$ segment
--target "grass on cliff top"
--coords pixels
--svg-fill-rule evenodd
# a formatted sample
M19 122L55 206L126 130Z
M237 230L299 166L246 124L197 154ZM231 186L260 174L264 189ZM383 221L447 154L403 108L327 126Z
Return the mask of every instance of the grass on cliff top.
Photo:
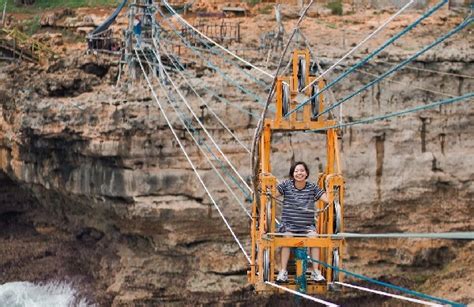
M119 0L36 0L34 4L30 5L25 5L17 6L14 4L14 0L0 0L0 13L2 15L5 3L7 3L7 7L6 9L7 13L15 12L16 13L31 13L38 12L38 9L71 8L88 7L112 7L117 6L123 1Z

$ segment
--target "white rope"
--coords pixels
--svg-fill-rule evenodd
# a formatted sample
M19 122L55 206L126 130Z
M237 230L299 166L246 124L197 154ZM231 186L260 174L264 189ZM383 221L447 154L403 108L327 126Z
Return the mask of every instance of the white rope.
M146 73L137 51L137 49L134 49L136 55L146 81L159 108L172 133L184 154L187 160L191 166L201 184L215 207L229 230L242 251L250 264L251 260L244 249L242 245L233 231L231 227L224 216L216 202L212 196L189 156L185 150L183 145L180 140L170 122L163 107L160 102Z
M318 303L323 304L327 306L336 306L334 307L340 306L333 303L316 298L302 293L296 291L279 285L272 282L268 282L268 281L264 283L291 293L295 295L300 296L307 299Z
M202 148L199 144L194 135L189 129L188 125L184 121L182 117L178 115L178 117L185 128L199 149L213 169L218 176L232 195L250 219L251 218L251 214L245 207L238 196L236 195L234 191L229 185L226 180L225 180L217 169L214 164L209 157L209 156ZM171 102L172 100L161 82L158 83L167 97L172 107L176 114L180 113L176 108ZM152 68L151 63L147 60L149 67Z
M382 291L375 290L363 287L345 283L339 282L335 282L333 283L338 284L346 287L353 288L360 290L377 294L390 297L396 298L402 300L408 301L425 305L432 306L444 306L442 305L422 300L420 300L403 296L389 293Z
M185 24L191 28L196 32L221 49L230 55L246 64L267 76L271 78L275 78L274 77L273 75L254 65L237 55L232 52L226 48L222 46L204 34L194 27L183 18L170 6L166 0L163 0L163 2L168 8L171 12L175 14L175 16Z
M230 129L220 118L213 110L204 100L197 92L193 86L186 77L181 71L177 70L180 75L183 79L189 86L195 94L208 109L221 125L250 155L250 151L248 148ZM172 64L173 60L167 51L160 43L155 41L153 38L153 42L155 45L155 48L159 49L159 46L161 47L171 62ZM157 47L156 44L158 44L158 45Z
M252 190L245 180L242 177L231 162L223 152L213 138L199 119L199 118L188 103L186 99L182 94L178 88L170 77L166 70L164 72L166 76L167 76L175 90L181 98L184 103L187 107L200 126L219 152L227 163L251 193L253 191Z
M398 16L412 4L416 1L415 0L411 0L396 13L393 15L388 19L380 26L357 45L347 53L340 59L320 75L314 80L301 90L300 92L303 92L309 87L316 82L322 78L328 73L331 71L345 59L354 52L366 42L374 36L393 20L395 18Z
M305 234L283 233L267 233L267 235L276 236L283 236L304 237L329 237L333 239L354 238L402 238L425 239L445 239L468 240L474 240L474 232L455 232L433 233L388 233L372 234L350 233L344 233L342 232L337 234Z

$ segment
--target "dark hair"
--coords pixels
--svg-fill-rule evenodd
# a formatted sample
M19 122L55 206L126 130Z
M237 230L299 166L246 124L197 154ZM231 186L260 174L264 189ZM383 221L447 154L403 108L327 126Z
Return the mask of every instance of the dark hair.
M295 162L290 168L289 174L290 178L294 179L294 173L296 166L301 165L304 167L307 174L307 177L305 178L308 178L310 173L309 169L306 163L302 161L297 161L299 162Z

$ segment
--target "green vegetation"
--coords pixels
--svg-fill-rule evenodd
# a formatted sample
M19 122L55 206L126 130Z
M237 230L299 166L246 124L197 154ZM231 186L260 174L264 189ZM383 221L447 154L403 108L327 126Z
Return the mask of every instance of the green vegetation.
M33 17L34 18L28 20L24 25L24 29L23 31L30 36L36 33L40 28L41 27L40 22L40 17L41 16L37 15Z
M4 4L7 2L7 13L11 12L22 13L33 13L37 12L42 9L63 8L93 7L105 6L109 7L118 6L121 1L119 0L36 0L34 4L30 5L25 5L17 6L14 4L14 0L0 0L0 11L4 12L3 11Z
M327 4L327 9L328 7L331 11L333 15L343 15L343 10L342 1L340 0L334 0L336 1L332 1Z
M248 3L252 6L253 6L261 2L261 0L246 0L244 1Z
M266 6L259 8L258 11L259 14L270 14L272 12L273 8L273 6L271 5L266 5Z

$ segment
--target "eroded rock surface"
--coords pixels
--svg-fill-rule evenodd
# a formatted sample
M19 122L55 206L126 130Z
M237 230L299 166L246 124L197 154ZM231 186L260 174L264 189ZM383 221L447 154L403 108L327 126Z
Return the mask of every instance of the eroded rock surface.
M36 281L66 277L77 283L84 293L102 305L217 304L285 304L281 298L254 295L246 281L247 262L187 162L143 80L120 87L114 86L118 69L114 60L84 55L78 52L43 69L32 66L2 66L0 93L0 221L6 230L1 235L2 250L0 283L19 279ZM473 229L474 127L472 101L466 101L369 125L345 128L340 142L346 186L345 228L349 232L426 232L467 231ZM353 271L465 303L473 301L473 243L432 240L354 240L349 240L344 255L345 267ZM409 69L396 73L393 83L385 82L358 96L344 106L344 121L386 113L474 91L474 79ZM250 144L258 118L250 116L248 112L259 114L261 108L211 71L196 72L193 82L202 82L247 112L240 112L207 93L204 97L244 143ZM175 113L167 106L167 110L188 153L245 247L249 244L249 220L223 186L189 136ZM273 173L280 178L285 178L291 160L306 160L310 165L314 180L326 161L322 136L293 134L273 138ZM465 33L449 44L452 48L441 48L420 58L416 67L474 76L472 38ZM248 155L212 117L185 83L181 89L224 151L246 179L251 175ZM399 44L368 67L371 73L383 73L389 66L382 61L398 62L411 52ZM371 77L359 74L333 89L339 100L370 81ZM369 303L377 298L350 295L330 297L341 303ZM444 28L459 22L460 16L444 13ZM425 44L427 32L414 33L413 46ZM327 56L343 55L341 45L337 48L328 43ZM248 44L254 43L252 30L246 25ZM260 54L249 54L255 60L265 61ZM322 58L323 67L329 67L331 60ZM364 26L363 21L356 21L350 27ZM239 80L236 69L226 68ZM356 40L352 35L340 40ZM338 21L331 15L329 22ZM419 89L427 88L440 94ZM239 194L246 207L244 195ZM402 26L390 29L397 32Z

